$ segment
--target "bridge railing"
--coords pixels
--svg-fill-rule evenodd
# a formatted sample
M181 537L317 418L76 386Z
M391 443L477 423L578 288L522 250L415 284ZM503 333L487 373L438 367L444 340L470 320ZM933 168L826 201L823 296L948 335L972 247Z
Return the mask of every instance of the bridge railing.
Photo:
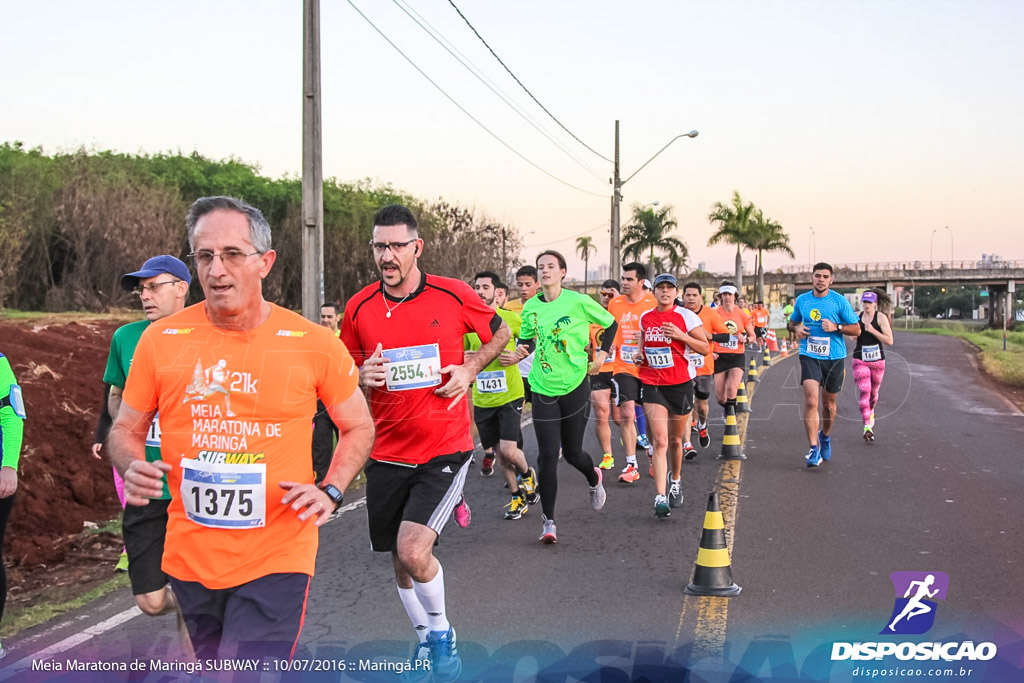
M1024 269L1024 260L992 261L984 260L932 261L914 261L870 262L832 264L835 271L869 272L892 271L911 271L966 270L992 272L1016 269ZM795 265L781 267L772 272L787 274L809 273L811 269L806 265Z

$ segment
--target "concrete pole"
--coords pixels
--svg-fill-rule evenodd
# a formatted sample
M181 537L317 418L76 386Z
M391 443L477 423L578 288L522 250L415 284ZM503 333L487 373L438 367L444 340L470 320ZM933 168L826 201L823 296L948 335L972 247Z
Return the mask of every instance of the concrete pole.
M621 189L619 143L619 121L615 120L614 149L614 162L613 189L611 215L610 240L610 271L609 278L618 280L621 275L620 211Z
M303 0L303 164L302 187L302 315L315 323L319 318L319 307L324 298L322 134L321 121L320 19L319 0Z

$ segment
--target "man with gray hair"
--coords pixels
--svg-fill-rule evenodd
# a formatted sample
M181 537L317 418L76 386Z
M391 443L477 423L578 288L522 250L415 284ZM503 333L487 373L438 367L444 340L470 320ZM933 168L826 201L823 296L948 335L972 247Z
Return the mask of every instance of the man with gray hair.
M193 260L206 300L150 325L139 340L118 417L110 433L110 455L124 478L127 503L144 507L160 494L165 473L171 496L162 566L181 608L198 658L292 658L300 634L310 579L314 572L319 528L341 504L345 489L363 466L375 432L362 392L358 390L359 373L343 344L331 331L263 299L262 282L275 263L269 224L258 209L230 197L203 197L191 206L186 221ZM315 485L310 453L312 420L318 398L324 403L341 436L322 488ZM142 457L147 428L159 408L163 451L169 459L149 463Z

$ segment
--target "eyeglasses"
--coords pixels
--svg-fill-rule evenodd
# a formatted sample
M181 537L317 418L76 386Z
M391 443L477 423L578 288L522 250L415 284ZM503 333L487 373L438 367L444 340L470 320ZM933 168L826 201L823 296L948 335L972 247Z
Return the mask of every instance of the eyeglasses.
M164 285L182 282L182 280L169 280L171 281L156 282L145 285L137 286L131 290L134 295L141 297L144 291L154 295L159 288Z
M369 243L375 253L382 254L386 249L390 248L393 253L398 253L402 251L418 240L416 238L403 242L376 242L371 240Z
M219 256L223 265L231 267L238 267L244 264L245 260L250 256L265 253L261 251L256 251L248 253L233 249L229 249L221 252L219 254L208 250L199 251L189 254L190 257L197 268L204 267L209 267L212 263L215 256Z

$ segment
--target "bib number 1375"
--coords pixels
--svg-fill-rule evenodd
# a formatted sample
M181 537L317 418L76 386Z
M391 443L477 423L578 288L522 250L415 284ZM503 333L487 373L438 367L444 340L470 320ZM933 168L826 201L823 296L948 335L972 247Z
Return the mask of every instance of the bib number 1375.
M183 458L181 462L182 471L181 494L182 503L189 520L206 527L242 529L265 526L266 464L218 464Z

